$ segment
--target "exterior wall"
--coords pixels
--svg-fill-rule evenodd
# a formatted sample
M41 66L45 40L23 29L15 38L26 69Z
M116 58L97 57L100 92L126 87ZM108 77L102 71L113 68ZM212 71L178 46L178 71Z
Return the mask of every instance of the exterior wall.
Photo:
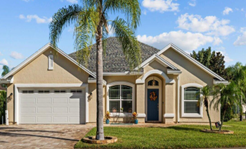
M206 113L204 105L203 108L203 117L201 118L194 118L188 117L190 118L181 117L181 110L182 105L181 94L181 86L190 83L195 83L199 84L203 86L209 85L209 86L213 85L213 76L212 76L191 62L180 54L174 50L170 48L161 55L162 57L171 63L175 66L182 71L182 72L179 77L180 77L180 115L180 121L178 122L188 122L186 123L193 122L208 122L208 119ZM212 108L209 108L212 122L215 122L220 121L220 111L217 111ZM176 114L174 115L177 115L177 111L176 109ZM177 103L175 106L178 107ZM176 101L178 100L176 97ZM178 89L177 87L176 91ZM178 96L177 93L176 96ZM212 98L211 96L210 99Z
M17 72L14 76L14 81L7 89L8 93L8 97L12 92L13 96L8 100L7 107L9 115L9 121L10 123L14 123L14 118L14 86L16 84L42 84L62 83L60 84L69 83L87 83L88 77L89 75L84 71L79 68L74 64L58 53L54 54L54 69L51 71L48 70L48 55L50 55L50 52L54 53L53 49L51 49L51 48L47 50L42 54L36 58L27 65Z
M30 84L55 83L87 83L88 77L89 75L71 62L58 53L54 57L54 70L49 72L48 67L48 55L50 55L50 52L55 52L51 49L48 50L35 59L26 66L19 71L14 75L14 83L7 88L9 100L8 98L9 123L14 123L14 96L9 97L12 92L14 95L14 84L18 84L22 84L26 83ZM178 89L182 90L181 89L181 86L188 83L196 83L204 86L213 84L213 77L209 74L203 70L192 63L184 57L178 53L173 50L169 49L160 56L167 60L181 70L182 72L179 77L180 82L180 86L177 86L178 78L177 80L178 75L167 75L170 79L174 79L174 83L166 84L165 79L161 75L154 74L148 77L157 77L162 80L162 100L161 98L162 104L161 122L170 123L177 122L178 96ZM127 82L135 84L135 107L135 111L140 114L146 114L146 83L140 84L136 84L136 80L143 77L143 75L139 76L105 76L104 79L108 84L114 82ZM96 122L96 83L89 83L89 94L91 93L88 99L89 101L89 122ZM180 118L179 122L188 122L186 123L195 122L208 122L206 114L204 106L203 108L203 118L181 118L181 91L180 92L180 108L179 112ZM144 74L152 70L157 69L162 71L167 74L167 68L158 62L154 61L148 65L144 69ZM219 111L216 111L211 108L210 111L211 118L213 122L220 120L220 115ZM107 110L107 88L108 87L104 86L103 100L104 111L104 117ZM174 117L164 117L163 118L164 114L174 114ZM138 118L139 122L145 122L145 117L140 117L142 118ZM120 118L119 121L126 121L126 118ZM113 121L113 117L109 120Z
M88 78L88 74L79 68L71 62L64 57L58 53L54 54L54 70L50 71L48 69L48 54L49 56L51 51L55 52L51 49L49 49L46 51L27 65L14 75L14 84L19 83L71 83L87 83Z

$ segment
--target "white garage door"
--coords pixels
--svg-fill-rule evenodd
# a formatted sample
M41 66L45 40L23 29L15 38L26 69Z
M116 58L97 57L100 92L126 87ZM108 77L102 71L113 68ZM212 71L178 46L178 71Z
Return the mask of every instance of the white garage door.
M28 89L20 89L19 92L19 120L20 124L78 124L85 123L85 97L84 90L80 89L34 89L36 90Z

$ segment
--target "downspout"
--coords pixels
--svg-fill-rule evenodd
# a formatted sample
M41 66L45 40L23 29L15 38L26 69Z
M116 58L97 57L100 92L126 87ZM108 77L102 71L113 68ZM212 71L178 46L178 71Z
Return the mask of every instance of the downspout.
M179 79L180 75L178 75L177 80L177 85L178 91L177 92L178 96L177 101L178 99L177 103L178 105L177 112L177 123L179 123L180 117L180 77Z
M9 125L8 116L7 104L8 98L8 94L7 90L8 92L7 87L7 83L6 85L6 101L5 105L6 103L5 116L5 124L8 125Z

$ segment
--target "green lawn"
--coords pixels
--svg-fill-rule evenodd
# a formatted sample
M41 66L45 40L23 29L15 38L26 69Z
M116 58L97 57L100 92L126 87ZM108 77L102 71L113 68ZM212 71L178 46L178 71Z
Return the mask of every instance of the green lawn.
M134 127L130 128L122 127L104 127L105 136L114 136L118 137L118 142L113 144L103 145L92 145L84 143L80 141L75 145L75 148L135 148L192 148L196 148L219 147L239 147L246 146L246 121L242 122L228 122L224 124L228 126L223 128L229 130L234 130L234 135L229 135L206 133L200 132L200 130L206 128L210 128L206 126L183 125L165 128L138 128ZM96 130L94 127L86 136L93 136L96 134Z

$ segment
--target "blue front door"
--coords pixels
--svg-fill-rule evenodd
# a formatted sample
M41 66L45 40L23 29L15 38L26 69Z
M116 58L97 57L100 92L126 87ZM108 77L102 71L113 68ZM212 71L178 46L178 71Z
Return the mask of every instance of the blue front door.
M158 121L159 119L159 105L158 107L159 99L159 89L148 89L147 94L147 121Z

